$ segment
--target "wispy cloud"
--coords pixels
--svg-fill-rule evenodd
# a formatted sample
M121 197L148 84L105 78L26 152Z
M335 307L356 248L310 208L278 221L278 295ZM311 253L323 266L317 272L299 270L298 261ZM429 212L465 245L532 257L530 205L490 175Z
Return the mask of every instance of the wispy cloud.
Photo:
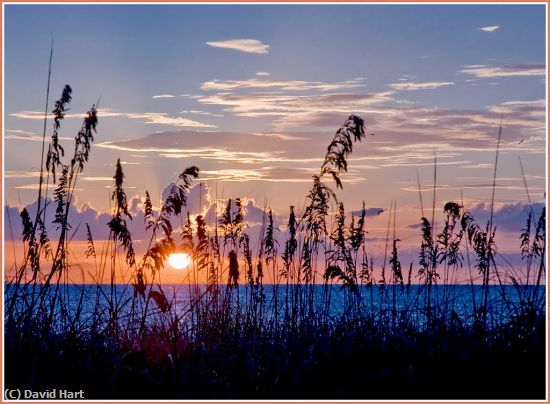
M411 75L406 74L402 74L398 79L398 81L406 81L414 79L415 77Z
M157 113L153 114L149 114L146 119L145 124L153 124L174 126L181 127L204 128L217 128L217 125L209 124L181 117L171 117L164 113Z
M30 141L41 142L43 141L43 137L34 133L21 130L6 130L6 134L4 138L6 140L13 140ZM68 137L64 137L60 136L58 140L74 140L74 138ZM46 135L46 141L49 141L50 136ZM29 119L34 119L33 117ZM43 116L40 118L43 119Z
M97 115L101 118L112 117L125 117L129 119L144 120L144 123L149 124L166 125L170 126L194 128L216 128L219 126L182 117L176 117L170 116L166 113L158 112L132 113L118 112L110 110L106 110L104 111L99 111Z
M492 139L495 123L499 121L500 111L506 110L506 126L514 129L507 131L508 136L533 136L540 137L545 128L544 116L545 106L542 100L519 101L530 105L516 104L503 104L484 109L445 109L413 104L390 105L389 102L395 101L394 91L399 90L413 91L455 85L451 82L402 82L391 84L391 91L375 93L359 92L315 93L304 95L292 95L289 90L276 93L268 92L236 92L244 85L251 85L250 81L225 81L220 83L226 86L225 91L203 96L198 102L207 105L220 105L226 113L244 117L271 117L274 130L285 131L291 128L337 128L349 114L353 113L368 117L367 122L373 132L386 132L414 134L420 136L430 136L455 142L468 142ZM485 65L467 66L468 69L485 69ZM279 89L284 90L280 82L265 81L268 83L278 83ZM284 88L291 87L290 82L285 82ZM253 80L253 85L261 80ZM509 68L506 74L511 74Z
M174 117L170 116L166 113L158 112L129 113L125 112L120 112L109 109L101 109L97 111L99 119L108 118L121 117L131 119L142 120L147 124L169 125L170 126L196 128L217 128L217 125L206 123L181 117ZM12 116L24 119L43 119L45 114L35 111L22 111L22 112L10 114ZM31 140L42 141L42 137L15 134L12 138L15 138L23 140ZM64 119L78 118L82 119L86 116L83 114L67 114ZM69 139L73 138L65 138Z
M389 140L398 139L400 144L432 142L444 142L448 148L469 147L469 151L478 148L493 147L494 135L498 128L501 113L505 113L505 132L502 142L510 142L509 148L526 152L533 153L537 150L544 151L543 142L545 138L545 102L538 100L532 101L513 101L481 109L448 109L428 107L420 105L391 106L386 104L375 104L362 109L350 102L350 110L367 118L368 130ZM341 124L344 111L337 113L302 109L295 113L281 116L274 122L277 127L336 127ZM523 138L527 139L520 145L516 144ZM426 147L440 147L432 144ZM472 149L472 141L477 145Z
M382 92L378 93L338 93L303 95L294 95L259 93L243 94L221 93L206 96L198 100L201 104L218 105L226 106L225 111L239 116L254 117L278 117L273 123L277 129L300 126L302 122L311 122L312 115L325 114L337 115L338 125L349 115L350 111L357 113L362 112L370 112L374 110L373 106L391 100L393 92Z
M138 141L106 142L97 144L98 147L108 148L118 150L138 152L148 152L155 153L164 157L171 158L201 158L226 162L238 162L244 164L253 164L261 162L277 160L276 154L269 152L246 152L234 151L223 148L190 148L184 149L180 148L158 147L150 145L151 139L145 138L143 142Z
M100 118L117 117L125 116L131 118L140 118L146 115L148 113L126 113L114 111L110 109L98 109L97 113ZM34 111L22 111L10 114L8 115L22 119L41 120L45 119L44 118L44 112ZM64 119L84 119L87 115L83 113L70 113L64 115ZM47 116L48 119L53 119L54 115L49 113Z
M12 188L23 190L38 190L40 186L38 183L34 183L36 184L30 184L15 186ZM49 189L53 189L57 186L53 184L43 184L42 186L47 188ZM74 188L75 191L81 191L84 189L80 188Z
M232 39L234 40L217 41L209 42L205 43L210 46L235 50L247 53L262 54L267 54L270 46L258 40L252 39Z
M422 161L413 161L409 162L394 162L380 165L380 167L413 167L430 166L434 165L433 161L429 162L429 161L420 162ZM448 162L437 161L438 166L453 165L461 165L466 163L470 163L470 161L446 161ZM405 156L405 159L410 158L407 156Z
M499 114L503 114L507 117L511 117L512 123L516 119L518 112L522 114L523 118L528 119L530 118L534 120L544 120L546 115L545 106L546 108L546 101L542 98L541 100L525 101L511 101L505 102L497 106L491 106L487 108L490 111Z
M12 113L8 115L11 116L23 119L44 119L44 112L30 111L20 111L22 112ZM53 118L53 114L48 114L48 118Z
M542 99L538 99L540 100L531 100L515 101L511 101L503 102L501 105L511 106L530 107L545 108L546 104L546 100Z
M353 80L336 83L330 83L299 81L282 81L262 80L254 79L242 80L230 80L224 81L220 80L216 80L205 82L201 85L201 89L205 91L226 91L243 88L275 88L283 90L300 91L310 90L329 91L333 91L356 88L365 86L362 82L362 80Z
M205 170L201 171L201 180L206 181L214 180L218 181L237 182L262 181L269 182L310 183L313 175L318 174L318 168L307 168L285 167L276 166L274 167L263 167L256 169L235 169ZM346 176L346 183L357 183L365 180L363 177L349 172Z
M215 128L219 127L216 125L180 117L176 117L170 116L166 113L157 112L135 113L123 113L111 112L109 113L98 113L99 117L114 117L116 116L125 117L129 119L143 119L145 124L152 124L174 126L178 127L201 128Z
M454 82L424 82L420 83L412 82L407 82L403 83L397 83L389 84L389 87L396 90L404 90L408 91L423 90L428 90L435 89L441 87L454 85Z
M534 65L522 64L517 65L501 66L473 65L467 66L459 72L482 78L508 77L521 76L546 76L546 69L545 65L539 64Z
M124 166L127 165L141 165L145 163L139 162L134 162L124 161L119 162ZM115 166L115 164L113 163L105 163L102 165L107 166ZM132 155L132 157L148 157L146 156ZM113 177L108 177L111 178Z
M27 178L33 178L41 176L39 171L16 171L8 170L4 172L4 178L6 179Z
M514 185L497 184L493 185L492 183L481 183L479 184L461 184L457 186L440 185L436 186L436 189L441 190L463 190L467 189L476 190L489 190L494 188L498 189L514 191L520 191L524 189L523 187ZM419 192L418 186L407 187L401 188L401 190L409 192ZM420 189L421 192L429 192L433 191L433 185L423 185Z
M489 169L493 167L494 165L490 163L479 163L477 164L464 166L463 168L474 169Z
M23 130L15 129L6 129L7 134L8 133L11 133L19 135L28 136L32 135L36 135L36 133Z
M234 162L242 164L252 164L263 163L267 161L273 161L277 160L274 154L267 152L241 152L225 149L216 149L213 148L209 149L189 149L185 150L181 153L170 150L164 153L160 150L159 151L161 156L171 158L200 158L225 162Z
M109 177L93 176L88 176L90 177L85 177L81 178L81 180L86 181L108 181L112 182L113 181L113 177Z
M290 165L294 167L319 167L325 148L323 139L330 140L334 130L352 113L366 118L368 132L376 136L367 136L368 152L363 156L359 148L352 158L354 167L358 164L368 164L372 168L397 167L422 167L433 166L433 151L438 150L438 161L444 166L457 167L472 166L479 162L466 153L493 150L501 113L505 113L504 130L500 150L531 155L544 152L546 103L543 99L525 100L509 99L501 104L475 109L437 108L418 104L392 105L393 93L341 93L301 95L292 95L288 93L239 93L215 93L200 99L200 103L222 105L228 114L249 117L272 117L274 128L263 132L241 133L215 132L209 133L187 130L151 135L142 139L104 143L98 146L173 159L201 159L200 165L206 170L228 169L231 163L233 169L258 169L264 166ZM251 174L250 181L258 181L258 174ZM291 132L288 128L299 128L300 132Z
M154 99L162 99L169 98L173 98L177 97L175 95L167 94L162 94L158 95L155 95L151 97Z
M323 144L311 141L319 137L319 133L271 133L199 132L184 130L184 131L154 134L138 139L105 143L99 143L98 147L109 148L117 150L152 154L156 157L202 159L217 164L236 163L240 165L259 164L277 165L289 163L293 165L311 165L318 167L322 162L322 155L325 149ZM331 134L326 137L330 138Z
M490 26L480 27L479 29L486 32L493 32L501 27L497 25L495 26Z
M198 110L183 110L179 112L183 114L191 114L206 115L218 117L223 117L223 115L211 113L211 112L204 111Z
M253 136L266 137L276 138L285 141L296 141L307 140L311 140L311 138L310 137L298 136L289 135L274 133L252 133Z
M268 72L258 72L257 71L256 76L270 76L270 73Z
M18 185L13 188L17 189L34 190L39 188L39 184L26 184L24 185Z

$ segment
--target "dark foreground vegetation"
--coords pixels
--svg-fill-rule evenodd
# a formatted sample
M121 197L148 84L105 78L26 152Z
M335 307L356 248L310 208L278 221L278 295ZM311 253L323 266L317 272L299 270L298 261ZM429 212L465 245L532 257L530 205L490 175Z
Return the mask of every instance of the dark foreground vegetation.
M153 399L395 399L544 399L546 378L545 367L545 317L526 313L490 333L438 325L425 332L405 328L394 333L383 325L365 321L343 322L320 330L315 327L297 332L285 333L269 338L267 330L247 329L209 330L212 335L191 341L181 337L176 341L168 331L156 328L149 330L139 349L123 344L110 348L100 336L87 341L81 336L60 335L50 336L47 342L20 340L16 342L7 334L6 355L6 386L49 390L54 386L86 392L86 398Z
M145 225L151 234L147 251L142 257L136 256L127 224L129 215L120 160L115 171L110 236L100 253L88 228L88 257L95 258L98 280L106 274L112 281L107 285L74 286L68 294L68 272L81 270L76 260L68 254L72 225L68 219L76 181L88 160L98 117L93 106L76 137L73 157L66 163L57 135L72 92L67 85L54 108L54 129L42 169L36 217L22 210L24 253L23 263L5 281L5 387L39 391L55 389L84 390L86 399L154 399L169 398L196 399L544 399L546 378L545 359L545 213L530 212L519 242L525 268L509 270L496 265L495 227L491 220L483 227L459 202L450 201L443 206L444 226L438 230L433 227L436 206L432 205L432 219L422 217L418 261L402 268L398 252L398 239L388 231L385 259L377 272L366 248L365 207L359 215L350 217L328 183L333 180L337 188L343 187L340 175L347 171L347 158L364 134L364 120L351 115L330 142L319 175L314 176L303 213L291 209L281 245L277 240L271 211L266 213L260 239L250 241L240 199L230 201L214 225L207 225L203 215L182 217L190 187L199 173L197 166L184 169L159 211L154 209L147 192L144 203ZM165 291L159 276L169 255L177 250L187 252L193 259L184 303ZM471 275L468 310L457 308L456 283L461 272ZM52 207L41 199L45 176L56 185ZM114 280L123 268L130 271L126 284L117 286ZM45 223L45 209L56 209L54 223ZM263 285L268 273L273 285Z

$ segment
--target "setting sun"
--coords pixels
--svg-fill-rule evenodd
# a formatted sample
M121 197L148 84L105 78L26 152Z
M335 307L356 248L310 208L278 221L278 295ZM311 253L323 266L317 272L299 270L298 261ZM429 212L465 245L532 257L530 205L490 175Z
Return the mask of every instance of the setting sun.
M188 254L184 253L175 253L170 255L168 259L168 264L169 262L170 266L176 269L183 269L187 267L190 263L191 262L191 258Z

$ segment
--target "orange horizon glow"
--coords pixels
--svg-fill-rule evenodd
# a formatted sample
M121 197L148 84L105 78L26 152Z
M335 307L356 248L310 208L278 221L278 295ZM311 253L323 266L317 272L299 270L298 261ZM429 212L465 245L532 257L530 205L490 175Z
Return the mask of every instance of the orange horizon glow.
M108 241L96 241L97 258L84 256L87 246L85 241L78 240L70 242L69 255L69 269L67 276L63 278L68 284L83 285L106 285L111 283L111 273L109 267L110 257L105 253ZM170 258L166 259L164 266L161 270L156 272L153 279L151 271L145 270L144 274L147 282L175 285L200 284L209 284L207 269L199 270L189 254L178 253L187 257L179 257L187 264L179 269L170 264ZM5 243L4 268L4 284L15 282L17 273L22 264L22 258L24 254L23 243L9 241ZM144 253L136 254L137 266L129 268L124 262L124 252L118 251L116 260L114 280L113 284L122 285L129 285L135 282L136 269L139 265ZM456 276L451 284L465 285L482 283L482 279L472 261L471 270L466 265L454 272ZM286 283L286 279L280 278L281 265L276 266L274 274L272 265L264 268L263 285L270 285ZM228 276L228 260L222 260L217 284L222 285L227 284ZM41 262L41 269L37 283L41 283L51 270L51 262L45 261ZM239 285L246 285L246 264L243 259L239 259ZM323 273L323 263L319 262L316 268L314 284L324 284ZM373 275L375 285L380 281L383 265L381 261L374 265ZM422 284L416 274L419 266L413 262L413 273L411 279L411 285ZM32 273L31 267L27 263L27 269L21 280L24 284L31 279ZM408 277L409 261L402 261L404 278ZM386 283L390 284L390 267L386 264L385 269ZM252 265L256 271L257 262L255 258ZM291 279L289 283L293 284L300 283L295 280Z

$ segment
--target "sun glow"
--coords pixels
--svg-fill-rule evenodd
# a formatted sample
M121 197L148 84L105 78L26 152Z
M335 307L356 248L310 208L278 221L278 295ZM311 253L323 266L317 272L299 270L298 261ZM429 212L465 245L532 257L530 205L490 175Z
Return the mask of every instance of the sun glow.
M191 258L188 254L184 253L172 253L168 258L168 262L170 266L176 269L183 269L187 267L191 262Z

